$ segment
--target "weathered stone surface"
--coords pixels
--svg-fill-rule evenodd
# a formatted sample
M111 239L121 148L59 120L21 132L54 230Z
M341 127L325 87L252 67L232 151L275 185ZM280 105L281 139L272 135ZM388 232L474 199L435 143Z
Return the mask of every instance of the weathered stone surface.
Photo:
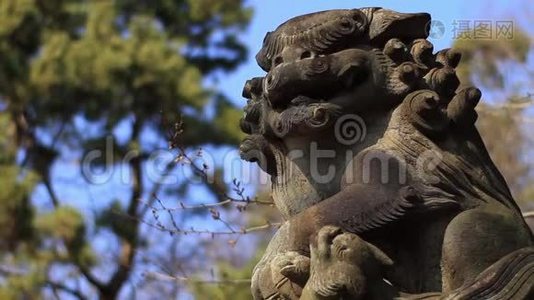
M482 95L475 87L461 87L455 71L462 55L448 48L434 53L433 45L426 40L430 18L427 13L405 14L379 8L364 8L321 12L291 19L266 36L263 47L257 55L258 64L268 73L263 77L252 78L246 84L242 95L248 99L241 127L248 136L240 146L242 158L256 163L272 177L272 196L278 208L287 221L272 239L252 278L252 291L255 299L523 299L534 298L534 248L532 235L510 193L505 181L491 160L475 126L477 115L475 109Z

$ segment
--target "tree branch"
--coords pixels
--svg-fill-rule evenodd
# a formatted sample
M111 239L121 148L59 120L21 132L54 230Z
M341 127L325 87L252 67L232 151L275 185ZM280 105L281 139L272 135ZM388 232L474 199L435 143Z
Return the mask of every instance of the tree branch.
M63 284L51 281L47 281L46 284L51 287L51 288L60 290L69 294L81 300L85 300L87 299L79 290L73 289Z
M108 283L100 291L102 299L116 299L117 295L124 284L128 279L132 269L138 244L139 225L140 225L137 211L144 189L142 174L142 159L139 155L128 161L133 179L132 188L132 192L126 214L129 218L130 234L122 238L121 251L119 255L118 267ZM142 128L142 124L137 118L133 125L131 141L140 144L140 133Z
M177 276L173 276L165 274L155 272L151 272L146 274L147 277L153 278L157 280L161 280L178 282L182 283L185 282L201 284L250 284L252 279L234 279L214 280L210 280L194 279L187 277Z

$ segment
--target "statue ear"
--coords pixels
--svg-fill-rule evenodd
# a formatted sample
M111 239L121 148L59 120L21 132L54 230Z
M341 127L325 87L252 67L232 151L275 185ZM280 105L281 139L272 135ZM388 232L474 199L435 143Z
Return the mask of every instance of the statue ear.
M362 11L358 9L355 9L351 11L352 15L352 19L354 20L355 24L358 29L358 30L362 35L367 29L369 24L369 20L367 16Z
M368 248L369 246L369 251L378 262L385 266L390 266L394 264L394 263L385 253L375 246L369 243L367 243Z
M372 20L369 25L369 36L372 43L379 46L383 46L386 42L392 38L397 38L402 41L407 40L412 40L420 38L426 39L429 36L431 16L427 13L401 13L385 9L379 9L374 11L373 12Z

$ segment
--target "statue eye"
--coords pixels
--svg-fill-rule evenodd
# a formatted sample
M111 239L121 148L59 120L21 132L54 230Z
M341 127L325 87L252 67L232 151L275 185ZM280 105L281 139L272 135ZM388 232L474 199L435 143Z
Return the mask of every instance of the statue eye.
M312 55L310 51L305 51L301 54L300 59L303 59L310 58Z
M283 63L283 58L281 56L277 56L276 58L275 56L274 62L274 66L277 66Z
M349 250L349 248L345 245L339 245L335 248L337 248L336 251L339 255L343 255L345 252Z
M346 21L348 20L341 22L341 23L340 25L345 28L350 28L351 26L351 25L350 21Z
M337 253L337 257L340 259L344 259L348 254L349 256L349 251L350 249L345 245L338 245L340 246L336 247L335 252Z

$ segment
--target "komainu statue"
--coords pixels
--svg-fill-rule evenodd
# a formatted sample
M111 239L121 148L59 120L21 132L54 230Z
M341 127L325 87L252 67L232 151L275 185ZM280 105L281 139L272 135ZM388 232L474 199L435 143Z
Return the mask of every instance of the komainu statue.
M482 95L477 88L461 85L455 71L461 59L461 54L449 48L435 52L427 38L431 16L425 13L405 14L381 8L324 11L291 19L266 36L262 48L256 57L258 63L268 74L247 81L243 93L247 103L240 128L248 135L240 146L241 158L256 163L272 177L272 198L286 221L273 238L252 276L252 293L256 299L534 299L534 246L532 233L525 223L504 179L493 163L475 126L477 115L475 108Z

